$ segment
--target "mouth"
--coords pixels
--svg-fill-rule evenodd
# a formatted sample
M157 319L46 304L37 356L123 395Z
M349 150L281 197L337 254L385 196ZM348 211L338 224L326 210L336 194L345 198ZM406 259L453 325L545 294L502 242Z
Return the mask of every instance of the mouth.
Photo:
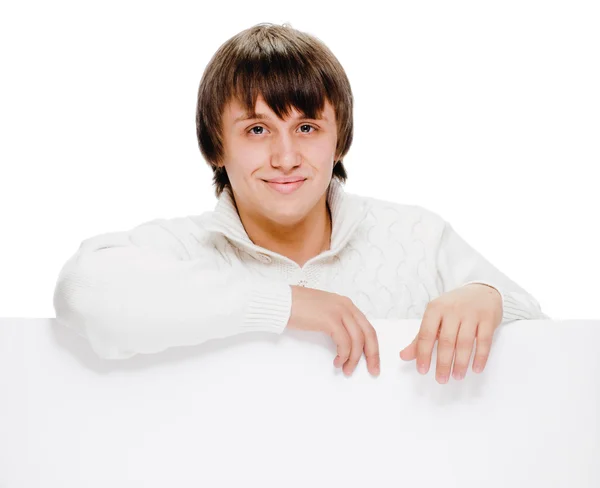
M293 182L281 183L274 182L266 180L263 180L270 188L282 194L290 194L300 188L306 180L298 180Z

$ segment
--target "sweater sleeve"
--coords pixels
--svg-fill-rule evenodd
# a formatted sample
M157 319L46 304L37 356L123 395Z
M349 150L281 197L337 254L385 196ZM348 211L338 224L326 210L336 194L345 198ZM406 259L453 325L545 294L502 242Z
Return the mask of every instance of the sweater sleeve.
M252 331L264 331L279 334L285 329L291 312L291 287L287 284L250 275L241 263L229 260L205 243L193 257L166 219L156 219L127 231L106 233L84 240L77 251L62 267L55 288L53 301L57 321L86 338L97 355L106 359L125 359L139 353L156 353L174 346L196 345L206 341Z
M473 283L481 283L496 289L502 297L502 323L514 320L529 319L550 319L550 317L542 312L540 305L534 297L496 268L462 238L447 221L444 221L437 254L437 264L438 278L441 282L443 293L458 287Z

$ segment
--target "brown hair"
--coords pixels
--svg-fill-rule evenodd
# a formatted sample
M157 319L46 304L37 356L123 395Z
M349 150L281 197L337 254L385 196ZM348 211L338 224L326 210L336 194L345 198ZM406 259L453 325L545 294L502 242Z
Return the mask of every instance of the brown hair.
M335 112L337 129L336 155L340 158L334 165L332 176L345 183L347 176L342 160L350 148L353 137L353 97L349 81L341 64L325 44L317 38L292 28L289 24L277 25L269 23L260 23L237 34L220 46L206 67L199 86L196 114L196 131L200 151L213 170L213 182L217 199L230 182L225 169L220 165L223 161L222 115L226 104L233 98L237 99L249 113L253 112L259 93L279 118L288 117L291 105L308 118L315 118L324 110L325 98L331 103Z

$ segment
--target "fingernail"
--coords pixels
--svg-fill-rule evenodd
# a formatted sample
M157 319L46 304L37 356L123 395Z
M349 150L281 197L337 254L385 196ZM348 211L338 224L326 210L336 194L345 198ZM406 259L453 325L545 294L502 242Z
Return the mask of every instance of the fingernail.
M448 379L449 378L445 375L443 375L439 377L440 384L441 383L446 383Z
M475 373L479 373L483 370L482 369L481 365L475 365L474 367L474 371Z
M418 370L421 374L425 374L426 372L426 365L424 364L419 364L418 366Z

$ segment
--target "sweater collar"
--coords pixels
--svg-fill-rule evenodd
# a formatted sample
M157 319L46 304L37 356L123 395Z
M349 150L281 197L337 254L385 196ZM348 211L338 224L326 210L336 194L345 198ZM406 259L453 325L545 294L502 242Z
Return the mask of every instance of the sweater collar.
M336 254L343 248L358 226L366 217L368 210L365 199L353 194L345 192L343 187L337 178L332 178L327 191L327 200L331 212L332 224L331 247L326 253ZM255 251L266 251L262 247L255 245L248 236L238 214L230 188L226 187L220 196L213 212L210 212L203 226L206 230L219 233L241 245L246 246Z

